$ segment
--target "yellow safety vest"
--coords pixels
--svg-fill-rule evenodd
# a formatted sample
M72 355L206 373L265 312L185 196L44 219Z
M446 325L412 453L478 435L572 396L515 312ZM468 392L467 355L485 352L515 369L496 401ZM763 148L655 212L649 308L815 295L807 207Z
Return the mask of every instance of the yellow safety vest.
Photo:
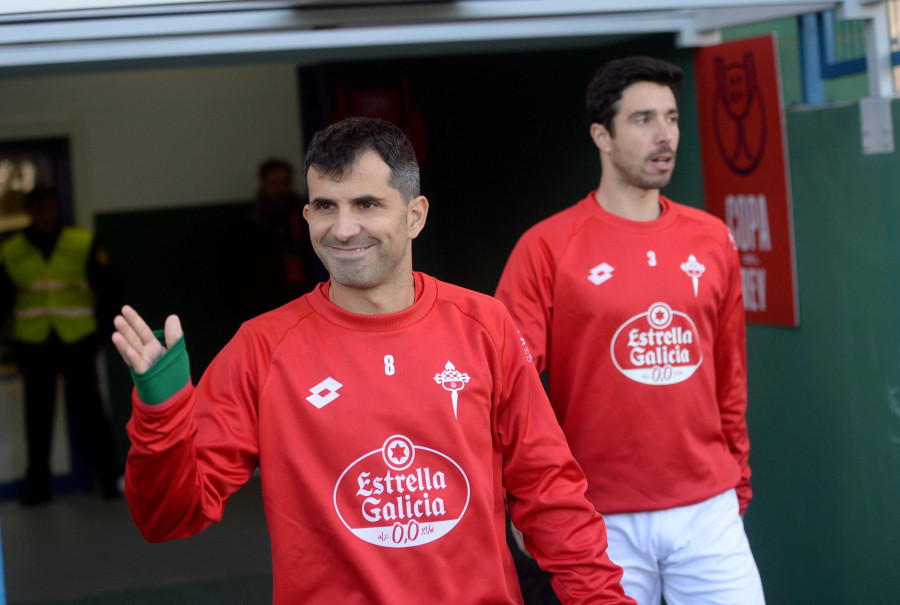
M7 271L17 290L14 312L13 335L17 341L39 345L47 340L52 329L63 343L73 343L97 331L97 324L94 312L94 295L87 280L87 268L93 237L90 231L73 227L64 227L49 260L20 232L3 243L0 253Z

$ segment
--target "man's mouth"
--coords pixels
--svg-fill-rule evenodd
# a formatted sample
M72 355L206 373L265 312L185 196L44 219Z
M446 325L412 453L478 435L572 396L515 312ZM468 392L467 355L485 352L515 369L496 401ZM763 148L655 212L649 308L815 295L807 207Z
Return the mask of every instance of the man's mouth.
M361 244L347 244L334 241L323 241L322 244L333 251L337 256L351 256L361 254L376 244L372 242Z
M670 150L661 150L649 156L650 162L661 168L667 168L671 166L674 161L675 154Z

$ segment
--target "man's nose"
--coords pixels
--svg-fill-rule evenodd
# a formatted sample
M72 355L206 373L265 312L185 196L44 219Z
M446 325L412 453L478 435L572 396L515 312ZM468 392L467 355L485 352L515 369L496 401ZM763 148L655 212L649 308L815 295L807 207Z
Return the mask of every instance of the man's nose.
M342 241L346 241L357 235L360 231L360 226L355 215L351 209L339 207L337 213L332 229L333 235Z
M655 133L656 142L659 143L671 144L676 135L677 130L677 126L664 118L657 121L657 127Z

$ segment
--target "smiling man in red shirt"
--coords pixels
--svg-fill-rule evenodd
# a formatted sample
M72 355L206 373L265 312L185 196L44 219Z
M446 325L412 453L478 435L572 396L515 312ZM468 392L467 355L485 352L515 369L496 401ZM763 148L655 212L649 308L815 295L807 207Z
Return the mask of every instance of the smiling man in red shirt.
M247 322L211 364L195 388L191 383L180 322L176 316L167 317L162 343L130 306L116 320L115 345L134 373L136 388L128 431L132 441L126 472L126 495L136 523L147 538L156 541L190 536L221 519L226 501L259 467L272 547L275 604L522 603L512 558L506 544L506 505L540 563L553 573L556 592L568 604L630 604L619 583L622 571L605 555L606 537L602 518L585 498L586 480L568 449L527 353L503 304L490 297L447 284L412 269L412 242L424 228L429 202L419 192L419 173L411 144L397 127L369 118L348 118L316 134L307 152L306 171L310 202L304 210L314 248L332 277L309 294Z

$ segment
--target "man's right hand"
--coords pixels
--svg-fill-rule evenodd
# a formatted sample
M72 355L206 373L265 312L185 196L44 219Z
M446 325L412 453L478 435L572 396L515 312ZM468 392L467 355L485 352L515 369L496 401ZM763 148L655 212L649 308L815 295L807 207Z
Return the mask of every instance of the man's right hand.
M112 335L112 341L125 362L129 366L138 374L143 374L170 348L181 338L183 333L179 318L175 315L168 316L165 322L164 335L166 346L164 347L140 315L131 306L125 305L122 309L121 314L116 316L113 321L116 330Z

